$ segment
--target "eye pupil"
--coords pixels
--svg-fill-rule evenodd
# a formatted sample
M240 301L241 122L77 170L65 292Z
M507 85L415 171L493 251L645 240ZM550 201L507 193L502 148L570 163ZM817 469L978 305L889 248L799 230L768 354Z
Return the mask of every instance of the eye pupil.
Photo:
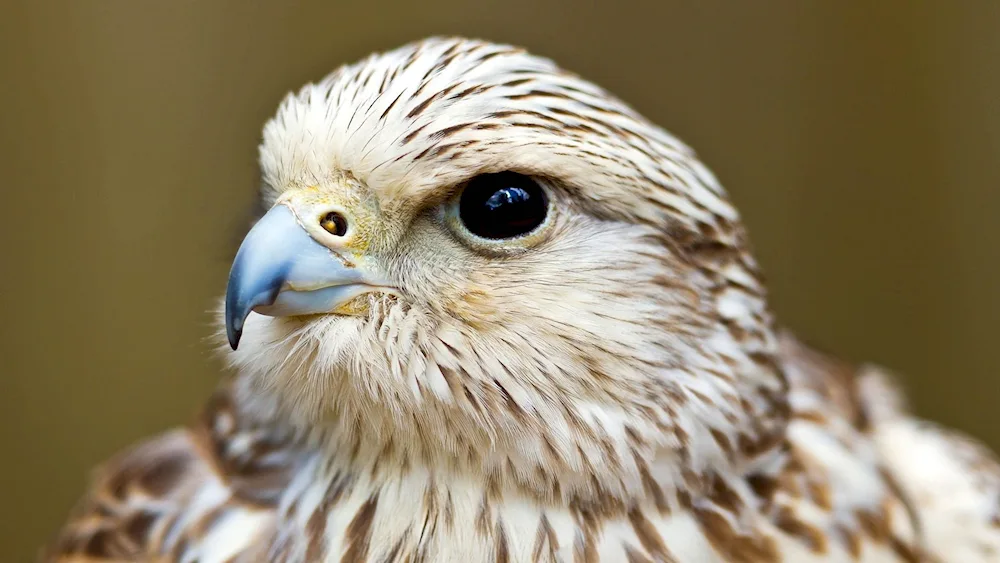
M496 240L518 237L529 233L544 222L548 209L548 203L544 190L533 180L526 176L510 172L480 175L469 182L462 194L459 205L459 216L466 228L473 234L483 238Z

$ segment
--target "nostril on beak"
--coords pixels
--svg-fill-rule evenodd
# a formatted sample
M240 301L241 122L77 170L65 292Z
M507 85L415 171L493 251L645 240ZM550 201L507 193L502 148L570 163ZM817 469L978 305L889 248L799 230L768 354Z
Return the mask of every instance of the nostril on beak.
M338 237L343 237L347 233L348 227L348 223L345 217L340 213L333 211L331 211L320 218L320 226L325 230L331 234Z

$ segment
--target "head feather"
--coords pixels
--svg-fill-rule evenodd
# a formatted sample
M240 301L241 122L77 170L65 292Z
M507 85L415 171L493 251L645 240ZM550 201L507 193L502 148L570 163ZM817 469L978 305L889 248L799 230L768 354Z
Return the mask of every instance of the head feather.
M365 318L273 319L251 315L242 349L228 357L246 377L245 398L289 418L346 462L382 471L424 463L472 471L540 495L628 496L649 464L669 463L678 483L708 466L753 464L774 449L786 421L786 383L775 359L776 344L761 278L739 217L715 178L688 147L597 86L515 47L462 39L434 37L345 67L287 97L265 129L260 153L266 205L287 189L327 185L347 177L352 187L377 200L384 236L374 247L403 286L402 297L374 299ZM528 252L504 258L477 255L450 238L428 213L475 175L508 170L539 177L560 191L561 219L549 240Z

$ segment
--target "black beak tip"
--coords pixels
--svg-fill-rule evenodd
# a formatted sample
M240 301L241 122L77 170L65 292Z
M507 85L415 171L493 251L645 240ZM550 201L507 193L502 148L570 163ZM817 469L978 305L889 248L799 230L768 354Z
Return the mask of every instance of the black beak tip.
M238 349L239 342L241 338L242 334L242 329L236 329L231 326L227 326L227 333L228 341L230 346L234 351Z
M228 281L225 302L225 322L228 341L233 351L237 350L242 334L245 320L254 308L261 305L268 306L275 302L285 280L285 274L288 269L288 264L280 264L272 268L262 276L251 276L248 282L245 273L245 259L242 254L245 248L241 248L234 261Z
M234 300L229 298L230 293L227 297L225 316L225 324L228 341L230 346L234 351L237 350L243 331L243 325L246 315Z

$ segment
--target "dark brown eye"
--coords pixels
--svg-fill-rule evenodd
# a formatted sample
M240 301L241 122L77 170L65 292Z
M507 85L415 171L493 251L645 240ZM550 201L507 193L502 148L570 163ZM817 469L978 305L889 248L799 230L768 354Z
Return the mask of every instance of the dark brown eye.
M333 212L329 212L320 219L320 224L323 229L335 236L341 237L346 234L348 227L347 221L341 213Z
M544 222L548 211L548 202L544 190L530 177L511 172L479 175L466 185L459 202L459 218L471 234L487 239L496 240L513 238L528 234Z

